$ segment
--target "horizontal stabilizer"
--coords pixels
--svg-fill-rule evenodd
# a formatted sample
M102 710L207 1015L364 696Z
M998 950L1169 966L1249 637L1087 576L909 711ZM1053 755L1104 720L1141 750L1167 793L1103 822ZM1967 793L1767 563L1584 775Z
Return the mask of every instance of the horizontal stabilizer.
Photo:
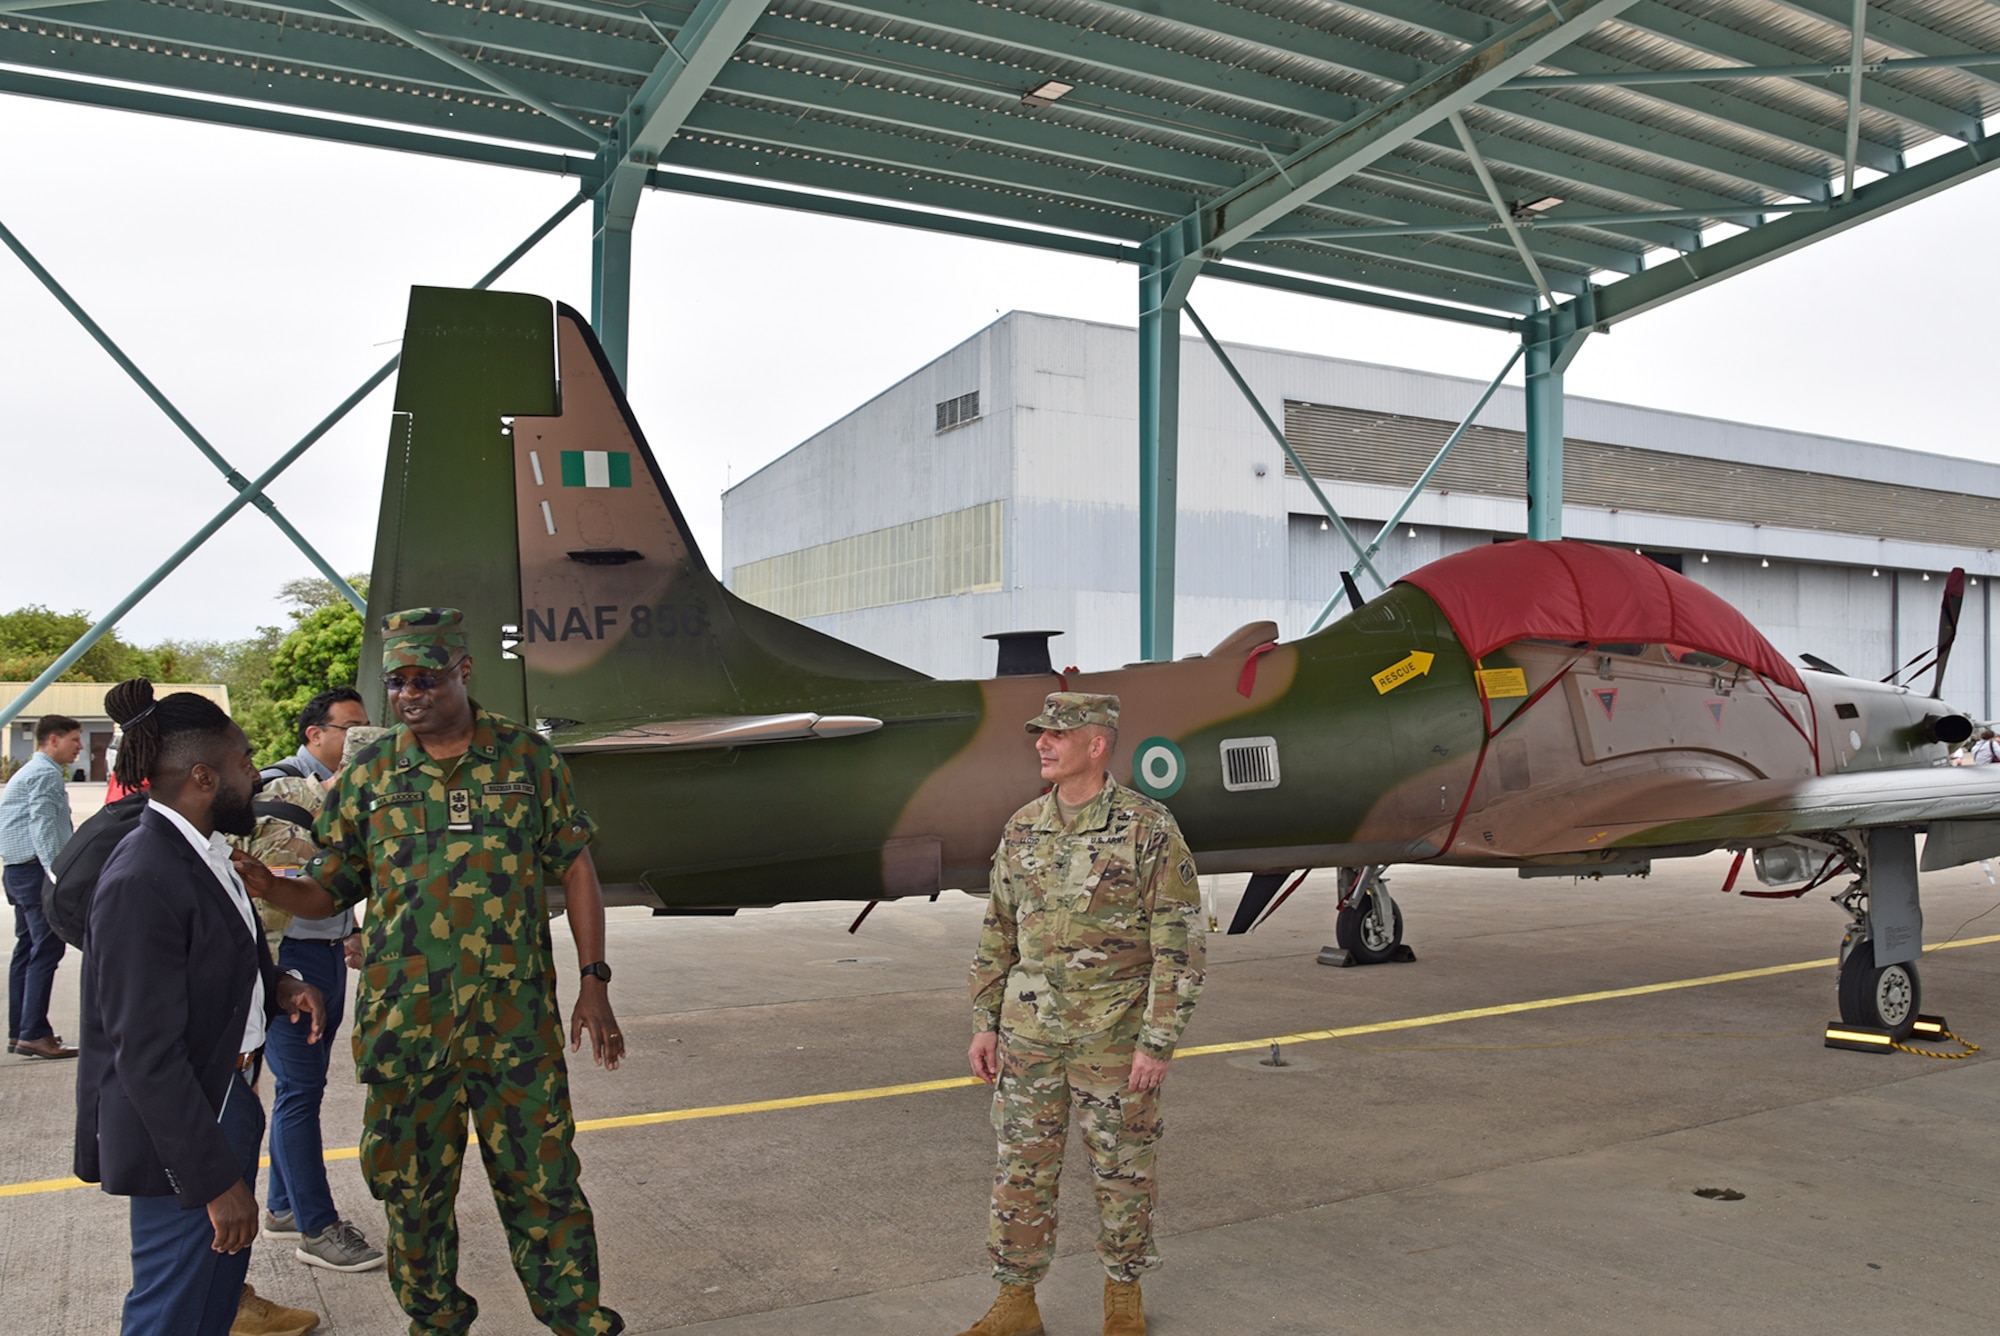
M588 735L584 729L558 730L553 739L561 753L657 752L735 747L755 744L844 737L872 732L883 727L880 719L851 715L826 715L799 713L701 718L643 723ZM566 731L580 736L564 737Z

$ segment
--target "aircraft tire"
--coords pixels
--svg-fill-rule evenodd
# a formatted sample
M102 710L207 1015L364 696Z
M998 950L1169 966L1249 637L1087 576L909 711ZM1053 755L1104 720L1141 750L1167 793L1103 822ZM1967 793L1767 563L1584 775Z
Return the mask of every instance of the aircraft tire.
M1403 937L1403 918L1400 906L1391 901L1391 934L1389 940L1379 940L1380 934L1371 921L1372 893L1359 896L1351 907L1339 911L1336 922L1336 943L1355 962L1366 964L1385 963L1392 958Z
M1863 942L1855 946L1841 966L1838 989L1840 1016L1844 1023L1886 1030L1899 1039L1909 1037L1921 1006L1920 983L1914 961L1880 968L1875 966L1872 942Z

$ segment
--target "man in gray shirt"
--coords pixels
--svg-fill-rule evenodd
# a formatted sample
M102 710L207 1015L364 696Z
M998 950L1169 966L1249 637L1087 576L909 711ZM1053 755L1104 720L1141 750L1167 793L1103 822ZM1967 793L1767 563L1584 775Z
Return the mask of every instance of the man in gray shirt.
M82 748L81 727L77 720L59 715L43 715L35 726L36 752L11 779L0 796L0 878L14 911L16 939L9 972L8 1052L32 1058L71 1059L78 1053L55 1035L47 1018L53 979L66 947L45 918L43 900L55 858L73 832L65 781Z

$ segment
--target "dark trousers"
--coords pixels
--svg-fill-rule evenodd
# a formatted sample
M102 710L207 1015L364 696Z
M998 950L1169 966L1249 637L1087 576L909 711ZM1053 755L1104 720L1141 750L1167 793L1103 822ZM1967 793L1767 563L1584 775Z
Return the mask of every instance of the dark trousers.
M234 1320L249 1264L250 1249L227 1255L213 1251L214 1229L205 1208L184 1209L176 1196L130 1198L130 1224L133 1283L123 1305L121 1336L226 1336ZM256 1093L240 1075L233 1077L219 1122L232 1149L242 1155L244 1181L254 1192L264 1118Z
M7 899L14 906L15 942L9 970L9 1013L8 1032L10 1040L42 1040L54 1034L47 1015L54 975L67 947L49 924L43 910L43 897L47 882L43 867L37 859L25 863L8 865L0 875Z
M264 1058L275 1079L270 1125L270 1170L266 1206L273 1213L291 1212L303 1233L316 1233L338 1220L326 1173L321 1125L321 1109L334 1038L344 1014L346 969L343 945L339 942L283 940L277 964L283 969L297 969L305 981L319 989L326 1004L326 1019L319 1042L309 1045L310 1026L305 1020L295 1025L282 1015L271 1020Z

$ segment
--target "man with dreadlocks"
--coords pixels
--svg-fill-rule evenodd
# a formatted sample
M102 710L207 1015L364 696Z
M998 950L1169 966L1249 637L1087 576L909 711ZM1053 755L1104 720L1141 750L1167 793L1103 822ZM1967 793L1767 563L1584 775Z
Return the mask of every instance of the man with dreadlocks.
M239 1301L256 1310L244 1281L258 1220L254 1189L265 1116L249 1077L272 1024L308 1024L316 1041L325 1013L318 990L277 970L224 836L252 832L256 769L245 733L214 703L185 691L155 699L150 681L135 679L117 684L106 697L107 712L124 727L117 776L128 787L150 786L146 811L105 864L92 897L81 978L81 1036L74 1166L77 1177L129 1198L133 1280L122 1309L123 1336L223 1336L239 1318Z

